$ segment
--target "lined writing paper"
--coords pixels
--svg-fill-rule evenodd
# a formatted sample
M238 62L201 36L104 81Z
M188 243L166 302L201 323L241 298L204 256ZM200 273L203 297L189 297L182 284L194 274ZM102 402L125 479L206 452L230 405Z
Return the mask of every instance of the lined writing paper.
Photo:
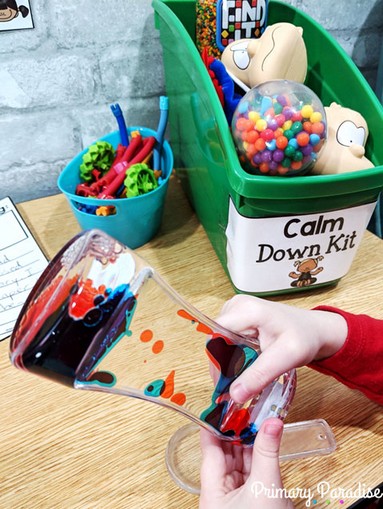
M17 318L25 301L38 278L47 265L48 261L17 210L11 199L8 197L0 200L0 342L11 334Z

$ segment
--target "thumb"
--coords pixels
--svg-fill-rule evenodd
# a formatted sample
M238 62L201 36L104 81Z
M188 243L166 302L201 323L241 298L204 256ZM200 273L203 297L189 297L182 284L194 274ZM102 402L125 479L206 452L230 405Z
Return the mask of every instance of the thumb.
M230 397L237 403L242 404L261 392L264 388L281 375L301 364L294 352L288 353L288 345L285 345L283 355L281 355L281 345L275 342L262 352L252 365L247 368L231 385L230 390Z
M258 433L254 444L251 471L248 481L252 483L252 490L254 495L260 499L267 499L271 489L281 488L282 484L279 460L279 452L283 429L283 422L276 418L269 418L264 421Z

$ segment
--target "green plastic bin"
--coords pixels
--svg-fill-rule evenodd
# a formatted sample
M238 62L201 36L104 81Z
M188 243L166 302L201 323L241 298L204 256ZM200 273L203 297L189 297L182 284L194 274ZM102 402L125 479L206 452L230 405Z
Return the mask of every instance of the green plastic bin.
M370 132L365 154L376 166L372 169L336 175L284 177L250 175L241 168L228 124L213 85L195 45L195 0L153 0L156 22L163 50L166 90L170 103L170 135L175 158L175 167L185 190L218 256L236 291L259 295L265 295L304 290L337 283L348 272L383 185L383 144L381 140L383 113L381 104L353 62L332 37L310 17L290 5L274 0L269 3L269 25L284 20L302 27L308 54L308 74L305 84L319 96L325 106L334 101L360 112L367 120Z

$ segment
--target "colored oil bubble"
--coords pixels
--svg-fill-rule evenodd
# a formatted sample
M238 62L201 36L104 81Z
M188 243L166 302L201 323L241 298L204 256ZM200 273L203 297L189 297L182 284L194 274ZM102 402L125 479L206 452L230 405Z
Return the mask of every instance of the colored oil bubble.
M161 340L157 340L152 346L152 351L154 354L158 354L163 350L164 346L164 342Z
M153 333L151 330L147 329L143 331L142 331L140 335L140 340L143 342L150 342L153 338Z
M170 399L170 401L177 405L182 406L186 401L186 396L183 392L178 393L174 393L175 370L172 370L166 378L166 380L160 379L153 381L146 386L144 390L145 395L155 397L160 397L166 399Z

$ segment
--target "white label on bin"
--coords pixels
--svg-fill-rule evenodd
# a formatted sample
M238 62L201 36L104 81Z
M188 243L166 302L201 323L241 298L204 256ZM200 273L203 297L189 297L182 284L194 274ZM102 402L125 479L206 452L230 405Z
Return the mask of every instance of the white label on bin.
M312 214L262 218L252 218L241 216L230 198L228 224L226 229L227 245L227 266L232 282L238 290L251 293L263 293L290 289L296 287L307 287L334 281L344 276L348 271L374 209L375 203L368 204L340 210Z

